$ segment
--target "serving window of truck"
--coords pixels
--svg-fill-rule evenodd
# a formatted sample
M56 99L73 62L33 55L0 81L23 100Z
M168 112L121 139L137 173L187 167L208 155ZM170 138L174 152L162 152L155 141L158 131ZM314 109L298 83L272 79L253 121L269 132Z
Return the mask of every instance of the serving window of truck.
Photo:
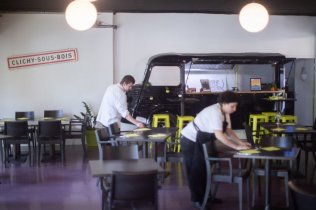
M216 103L218 94L226 90L233 90L239 95L240 101L237 111L232 116L232 120L233 128L242 128L242 123L246 121L250 113L254 113L264 111L272 111L274 108L273 104L260 99L285 91L280 89L284 88L289 82L284 82L286 73L284 66L287 63L293 61L280 54L272 53L223 53L219 54L162 54L151 57L148 61L144 76L143 82L134 86L133 90L128 94L129 102L129 109L135 118L137 116L145 118L150 122L153 114L160 113L168 113L171 118L171 123L175 124L176 115L190 115L194 116L205 107ZM256 85L257 90L251 90L251 83L252 79ZM294 104L286 111L290 113L294 111Z

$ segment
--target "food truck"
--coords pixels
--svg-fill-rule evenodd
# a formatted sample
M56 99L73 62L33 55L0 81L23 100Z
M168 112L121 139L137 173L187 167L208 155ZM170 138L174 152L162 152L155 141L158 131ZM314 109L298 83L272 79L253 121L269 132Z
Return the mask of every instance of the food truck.
M136 84L128 94L128 108L134 117L144 117L149 124L154 113L169 113L171 124L175 125L176 115L189 115L194 116L204 108L215 103L219 93L228 90L234 91L239 95L240 101L236 112L231 115L233 128L242 128L242 123L247 121L250 113L258 113L264 111L272 111L276 109L275 104L263 99L272 96L280 96L286 94L289 98L293 92L291 85L293 79L290 73L295 59L291 58L287 58L283 55L276 53L222 53L200 54L161 54L151 57L148 61L145 71L143 80L141 84ZM288 103L283 113L293 114L294 110L294 103Z

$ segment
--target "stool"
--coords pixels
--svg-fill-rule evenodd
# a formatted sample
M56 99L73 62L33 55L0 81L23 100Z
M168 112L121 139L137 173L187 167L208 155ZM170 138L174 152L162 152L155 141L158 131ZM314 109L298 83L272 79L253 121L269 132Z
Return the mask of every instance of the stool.
M252 133L254 141L254 142L259 141L260 141L259 134L264 134L265 132L265 131L262 127L257 134L258 128L258 123L261 122L268 122L268 116L261 114L250 114L249 117L249 124L252 128Z
M158 124L162 122L163 122L165 127L168 128L170 128L170 119L168 114L154 114L153 117L152 123L152 127L158 127Z
M152 117L152 127L158 127L159 123L163 123L164 127L166 128L170 128L170 118L168 114L154 114ZM150 152L152 149L152 145L150 142L149 146ZM171 138L169 138L168 137L167 142L170 142L171 140ZM167 144L167 148L169 149L169 144Z
M192 116L177 116L177 123L176 127L178 128L176 135L175 143L176 143L175 147L174 148L174 152L180 152L180 137L181 131L185 125L194 120L194 117Z
M274 123L276 118L276 112L264 112L260 113L268 117L268 122L270 122Z
M281 123L297 123L297 117L293 115L282 115L281 118Z

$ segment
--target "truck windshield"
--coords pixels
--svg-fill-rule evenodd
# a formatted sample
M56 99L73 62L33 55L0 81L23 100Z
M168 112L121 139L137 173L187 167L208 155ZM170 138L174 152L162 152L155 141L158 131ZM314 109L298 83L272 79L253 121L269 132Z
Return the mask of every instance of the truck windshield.
M177 66L154 66L152 69L149 80L149 83L153 86L178 86L180 83L180 68Z

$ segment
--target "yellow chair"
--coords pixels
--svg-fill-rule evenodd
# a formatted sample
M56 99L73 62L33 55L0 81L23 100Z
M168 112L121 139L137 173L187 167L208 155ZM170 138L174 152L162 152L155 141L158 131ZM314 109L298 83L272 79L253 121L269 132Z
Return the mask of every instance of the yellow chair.
M297 116L291 115L282 115L281 118L281 123L297 123Z
M269 119L267 115L259 114L250 114L249 117L249 123L248 123L252 128L252 133L254 141L255 142L260 141L260 135L266 134L266 130L262 128L259 129L258 124L258 123L263 122L268 122Z
M154 114L153 117L152 123L152 127L158 127L159 122L160 123L164 123L164 127L169 128L170 128L170 118L168 114Z
M154 114L152 118L152 127L158 127L159 123L161 124L161 123L163 124L165 128L170 128L170 118L168 114ZM149 146L151 152L152 149L152 144L150 142ZM171 140L171 138L168 138L167 141L170 142ZM169 149L169 144L167 144L167 148Z
M194 117L192 116L177 116L177 123L176 127L178 128L176 135L175 143L176 143L175 147L174 148L174 152L180 152L180 137L181 131L185 125L194 120Z
M268 122L273 122L274 123L276 118L276 114L278 113L275 112L264 112L260 113L268 117Z

